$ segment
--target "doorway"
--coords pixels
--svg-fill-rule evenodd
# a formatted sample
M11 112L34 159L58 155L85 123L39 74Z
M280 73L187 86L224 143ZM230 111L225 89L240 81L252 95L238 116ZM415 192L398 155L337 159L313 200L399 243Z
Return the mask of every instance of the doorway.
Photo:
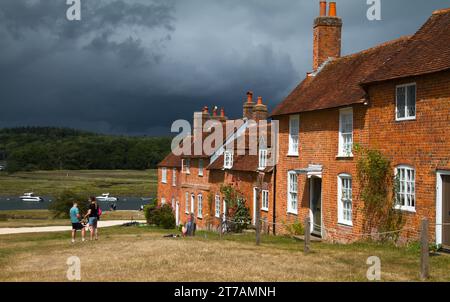
M176 205L176 212L175 210L176 214L175 212L176 218L176 226L179 226L180 222L180 218L179 215L180 217L179 213L180 215L179 210L179 203L177 200Z
M322 179L318 177L310 177L310 196L311 224L312 222L311 233L314 235L321 237L322 233L322 202L321 198L322 188Z
M450 175L443 175L442 178L442 234L442 245L446 250L450 250Z

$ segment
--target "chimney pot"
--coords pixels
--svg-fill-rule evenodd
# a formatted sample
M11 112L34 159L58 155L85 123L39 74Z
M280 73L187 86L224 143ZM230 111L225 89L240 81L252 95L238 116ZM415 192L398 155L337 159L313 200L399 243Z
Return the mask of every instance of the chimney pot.
M320 1L320 16L326 16L327 4L327 2L325 1Z
M252 103L253 101L253 93L252 91L248 91L247 94L247 101L248 103Z
M329 5L329 16L331 17L335 17L337 16L336 9L336 2L330 2Z
M209 110L208 106L204 106L203 111L203 113L208 114L209 114Z
M221 117L225 117L225 113L224 108L221 108Z
M216 106L213 110L213 116L216 117L217 117L217 108Z
M261 95L259 98L258 96L258 100L257 104L259 105L263 105L262 99Z

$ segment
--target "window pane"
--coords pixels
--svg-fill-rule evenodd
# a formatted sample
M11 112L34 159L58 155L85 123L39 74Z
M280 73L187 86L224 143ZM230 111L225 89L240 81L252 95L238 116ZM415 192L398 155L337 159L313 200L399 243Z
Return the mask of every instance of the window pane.
M406 105L405 94L405 87L398 87L397 90L397 117L400 118L406 117L405 116L405 109Z
M408 116L411 117L415 116L416 97L416 86L414 85L412 85L407 87L407 100Z

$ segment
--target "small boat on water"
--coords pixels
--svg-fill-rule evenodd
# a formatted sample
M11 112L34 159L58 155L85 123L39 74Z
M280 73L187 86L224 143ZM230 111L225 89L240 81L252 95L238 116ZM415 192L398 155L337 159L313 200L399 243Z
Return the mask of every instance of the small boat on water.
M115 197L111 197L109 193L104 193L100 196L97 196L96 199L97 201L106 202L117 202L118 200L119 199Z
M43 198L39 196L35 196L33 192L29 192L31 193L24 193L24 195L19 197L22 201L31 202L43 202L44 200Z

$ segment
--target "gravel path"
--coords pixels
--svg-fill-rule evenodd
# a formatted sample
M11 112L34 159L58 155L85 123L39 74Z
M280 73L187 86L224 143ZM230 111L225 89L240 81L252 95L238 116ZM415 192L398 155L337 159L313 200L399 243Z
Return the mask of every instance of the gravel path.
M69 231L73 228L69 225L70 226L58 226L36 227L29 227L7 228L0 228L0 235L10 234L31 233L37 233L54 232ZM112 220L108 221L98 221L98 227L101 228L107 227L118 226L130 222L129 220ZM145 221L139 220L136 222L145 223Z

